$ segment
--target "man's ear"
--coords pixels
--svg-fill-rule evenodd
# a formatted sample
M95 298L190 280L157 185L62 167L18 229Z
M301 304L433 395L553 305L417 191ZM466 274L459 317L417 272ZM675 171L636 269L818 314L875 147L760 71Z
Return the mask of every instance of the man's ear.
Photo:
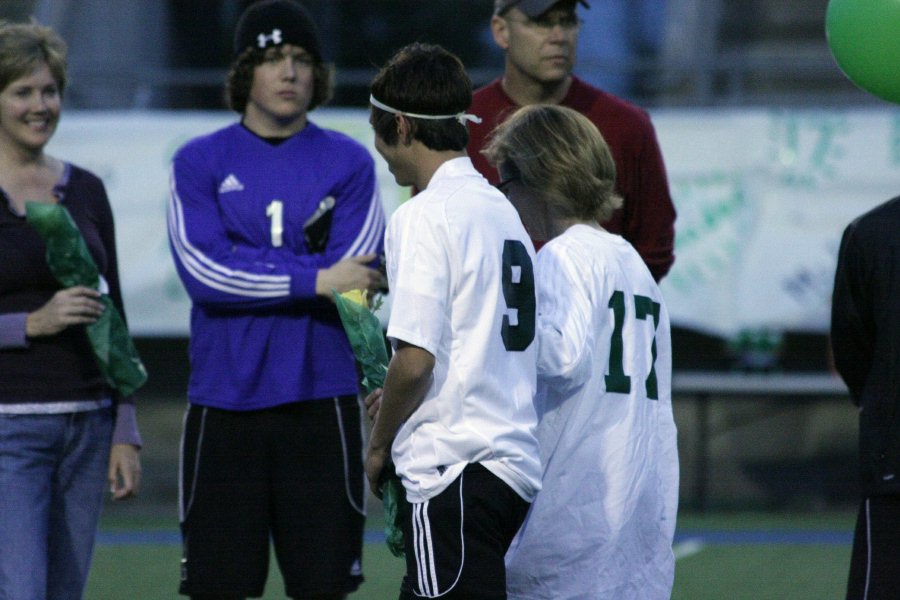
M505 51L509 49L509 30L507 21L503 17L494 15L491 19L490 25L493 38L498 47Z
M398 142L406 146L410 145L412 141L411 129L411 125L407 117L401 114L394 115L397 126Z

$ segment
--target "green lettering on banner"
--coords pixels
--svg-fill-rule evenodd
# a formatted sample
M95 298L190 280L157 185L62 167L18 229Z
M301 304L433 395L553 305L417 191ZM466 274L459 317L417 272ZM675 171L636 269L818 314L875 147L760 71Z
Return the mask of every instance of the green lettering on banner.
M786 186L816 189L822 184L836 179L841 162L847 154L843 141L851 131L846 114L835 112L815 112L810 114L778 113L771 116L769 137L771 145L770 154L777 179Z
M737 233L736 228L728 226L739 218L747 206L742 175L725 171L704 174L687 178L675 178L672 183L673 195L676 199L679 213L679 225L676 230L675 248L678 258L677 267L667 276L667 283L680 292L687 293L698 284L713 278L727 268L727 264L735 257L739 246L734 238Z

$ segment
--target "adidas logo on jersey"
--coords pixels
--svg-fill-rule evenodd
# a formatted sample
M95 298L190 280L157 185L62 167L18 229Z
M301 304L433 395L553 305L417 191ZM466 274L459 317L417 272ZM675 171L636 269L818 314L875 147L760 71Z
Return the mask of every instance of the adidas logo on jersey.
M238 180L234 174L229 174L222 182L219 187L219 193L222 194L229 192L245 190L243 184Z

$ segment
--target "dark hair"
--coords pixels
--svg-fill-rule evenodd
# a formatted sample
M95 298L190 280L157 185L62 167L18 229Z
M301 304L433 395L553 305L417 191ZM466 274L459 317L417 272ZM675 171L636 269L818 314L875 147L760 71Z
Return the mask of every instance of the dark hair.
M53 30L33 22L29 24L11 24L0 21L0 91L5 90L8 85L19 78L29 75L40 63L46 63L58 87L61 96L64 91L67 81L66 74L66 44Z
M379 101L392 108L405 112L429 115L453 115L466 111L472 102L472 84L460 59L440 46L420 43L413 43L399 50L378 73L371 84L371 93ZM468 132L466 126L453 118L434 120L409 117L412 138L418 140L428 148L435 151L464 150L468 142ZM389 145L397 145L398 137L394 114L372 106L371 121L376 135Z
M246 109L253 81L254 69L264 62L267 50L263 49L248 48L238 56L232 64L227 75L225 93L227 105L237 113L243 114ZM308 109L310 111L331 99L333 92L333 68L331 64L315 61L314 72L313 94Z

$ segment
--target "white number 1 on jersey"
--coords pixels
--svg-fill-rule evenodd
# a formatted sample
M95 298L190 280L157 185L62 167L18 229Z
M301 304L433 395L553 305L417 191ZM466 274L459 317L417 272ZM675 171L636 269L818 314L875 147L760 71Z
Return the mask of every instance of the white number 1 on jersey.
M279 200L272 200L266 208L266 214L270 219L270 229L272 245L275 247L281 247L283 244L283 202Z

